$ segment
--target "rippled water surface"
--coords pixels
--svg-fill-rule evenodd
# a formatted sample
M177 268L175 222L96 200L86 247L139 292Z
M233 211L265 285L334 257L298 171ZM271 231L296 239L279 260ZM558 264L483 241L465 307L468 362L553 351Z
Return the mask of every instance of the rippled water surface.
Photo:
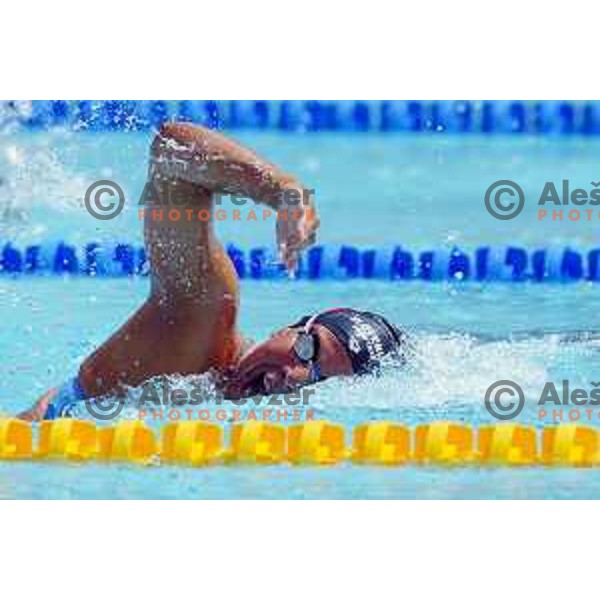
M372 419L394 419L413 424L444 417L475 424L492 421L482 402L486 389L498 379L516 380L526 392L526 405L518 420L542 426L536 403L545 382L569 379L572 386L590 389L591 381L600 381L600 342L595 337L566 334L599 330L600 291L588 284L561 285L398 282L243 282L242 286L242 330L257 340L303 314L331 306L350 305L379 311L408 330L413 340L414 359L408 369L389 372L379 379L332 380L320 385L311 401L317 416L350 425ZM597 142L576 140L345 135L282 136L246 134L240 137L289 171L299 172L308 187L315 187L322 217L322 241L377 245L399 241L415 248L519 242L532 248L552 243L590 247L598 242L595 223L538 223L527 208L518 220L497 222L484 211L482 197L487 186L498 178L519 181L527 193L534 193L547 180L598 181ZM533 469L385 469L345 466L329 468L250 468L218 467L203 470L125 466L78 466L0 463L0 497L39 498L403 498L544 497L587 498L600 496L600 471ZM12 134L0 138L0 236L22 242L46 239L141 241L134 200L116 220L98 224L81 207L81 196L91 181L108 177L121 183L130 199L142 190L149 134L69 134L58 131L33 135ZM1 412L10 413L27 406L37 395L71 375L83 358L131 314L147 295L147 280L0 278ZM247 246L272 240L271 223L219 223L221 237Z

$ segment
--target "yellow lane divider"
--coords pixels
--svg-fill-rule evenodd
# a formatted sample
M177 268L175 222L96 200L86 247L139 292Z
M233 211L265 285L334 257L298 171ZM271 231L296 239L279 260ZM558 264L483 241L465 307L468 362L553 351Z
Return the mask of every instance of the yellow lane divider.
M347 445L347 433L344 425L323 421L313 421L287 426L256 420L230 427L228 446L224 441L226 432L220 424L195 421L169 423L161 428L160 435L143 421L125 420L110 426L98 426L91 421L64 419L43 422L37 426L12 418L0 418L0 460L74 461L79 462L91 461L120 462L147 465L166 464L199 467L218 464L253 465L333 465L348 461L358 465L373 465L395 467L406 465L523 467L531 466L582 467L600 466L600 428L574 424L562 424L543 427L540 432L533 426L515 423L483 425L479 429L460 422L437 421L412 427L396 422L368 422L353 427L351 447Z
M0 459L6 460L9 459L26 459L31 457L33 439L32 428L29 424L19 420L13 419L0 419Z

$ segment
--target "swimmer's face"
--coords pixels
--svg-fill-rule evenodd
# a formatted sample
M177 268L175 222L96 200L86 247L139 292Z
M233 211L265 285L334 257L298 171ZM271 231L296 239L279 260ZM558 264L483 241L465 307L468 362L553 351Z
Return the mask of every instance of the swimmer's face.
M255 346L242 356L232 377L226 388L226 396L231 397L241 397L290 392L310 383L311 379L310 366L303 363L295 353L294 346L301 328L285 328L278 331L264 342ZM319 348L317 361L322 378L343 375L349 375L353 373L351 361L345 349L330 331L317 323L311 328L311 332L318 336Z

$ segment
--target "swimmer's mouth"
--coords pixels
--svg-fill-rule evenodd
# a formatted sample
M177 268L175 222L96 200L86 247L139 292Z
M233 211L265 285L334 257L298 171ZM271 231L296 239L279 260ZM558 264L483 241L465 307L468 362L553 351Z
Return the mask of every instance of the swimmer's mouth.
M247 383L242 387L233 386L230 390L236 398L245 398L259 396L267 396L277 394L291 393L303 387L301 383L295 386L286 385L276 389L267 388L265 384L264 374L260 374Z
M293 386L288 385L275 388L269 387L268 390L265 384L264 375L261 375L255 379L247 386L245 395L250 396L263 395L261 396L290 393L302 387L300 384Z
M255 377L249 382L243 384L234 378L228 381L225 381L223 385L224 394L226 398L235 400L249 397L266 395L267 393L264 383L264 375L260 375Z
M308 382L304 383L299 382L294 384L283 385L279 387L269 387L269 389L265 386L263 377L261 377L259 382L255 382L255 385L250 388L249 396L254 396L258 395L265 396L269 396L283 394L291 394L310 384Z

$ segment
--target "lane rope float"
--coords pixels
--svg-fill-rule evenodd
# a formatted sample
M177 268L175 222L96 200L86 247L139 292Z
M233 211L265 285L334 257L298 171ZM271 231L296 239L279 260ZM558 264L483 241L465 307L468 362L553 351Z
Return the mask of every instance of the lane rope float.
M416 250L400 245L381 246L377 248L338 244L312 246L301 258L297 279L317 281L330 280L372 279L402 281L416 280L427 281L458 281L553 282L600 281L600 248L557 247L481 246L468 250L457 247L428 250ZM147 257L143 246L119 241L99 243L95 241L79 244L60 241L24 245L8 242L0 243L0 275L11 276L44 275L98 277L126 277L145 276L149 273ZM278 261L275 249L268 247L241 248L234 244L226 244L227 251L240 278L259 280L287 279L286 268Z
M500 134L547 135L600 135L600 101L302 101L133 101L111 100L45 101L4 101L0 102L0 124L14 124L30 130L46 130L56 127L79 131L142 131L156 129L164 122L173 120L196 123L213 128L267 130L283 132L395 132L461 135L475 133L487 135Z
M478 428L461 422L437 421L414 426L388 421L363 423L354 427L351 433L352 442L347 444L348 433L344 425L321 420L286 426L276 423L253 421L235 424L228 430L218 423L195 421L167 423L158 432L143 421L125 420L110 426L98 426L92 421L69 419L42 422L39 427L13 418L0 419L0 461L34 461L130 463L141 465L173 465L203 467L220 464L253 465L331 466L349 462L358 465L398 467L406 466L469 467L600 467L600 431L597 427L568 424L546 426L539 430L530 425L515 423L483 425Z

